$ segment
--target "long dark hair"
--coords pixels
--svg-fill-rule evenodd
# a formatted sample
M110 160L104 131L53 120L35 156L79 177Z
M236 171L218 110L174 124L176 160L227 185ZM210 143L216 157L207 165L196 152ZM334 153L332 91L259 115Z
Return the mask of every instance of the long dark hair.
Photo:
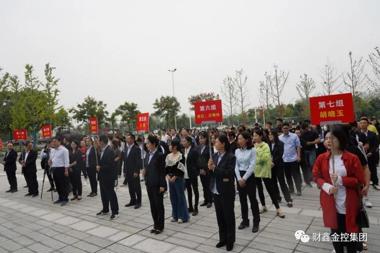
M249 132L245 131L242 132L238 134L238 137L241 136L247 141L246 146L247 149L251 149L253 147L251 134Z
M223 145L224 143L224 150L227 152L229 150L230 144L228 138L225 134L222 134L217 137L215 138L218 139Z
M278 131L274 129L269 133L272 134L273 138L273 142L276 144L278 144L280 142L278 132Z

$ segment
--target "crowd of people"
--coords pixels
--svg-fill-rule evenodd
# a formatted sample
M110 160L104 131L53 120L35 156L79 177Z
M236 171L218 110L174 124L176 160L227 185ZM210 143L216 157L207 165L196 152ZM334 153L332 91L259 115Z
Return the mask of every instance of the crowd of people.
M119 214L118 198L114 188L120 182L129 189L130 201L124 206L139 209L142 203L141 182L145 182L154 225L150 233L159 234L163 232L165 224L164 194L168 192L172 206L170 222L187 223L191 216L198 216L199 207L210 208L214 205L219 229L219 242L216 247L225 247L230 252L234 247L236 230L234 204L238 192L241 209L241 223L236 227L240 230L250 227L248 199L253 218L251 231L256 234L260 229L260 215L268 211L263 184L276 210L276 217L284 219L285 215L279 206L283 200L289 209L295 204L293 199L302 196L302 187L312 187L316 184L321 192L320 198L325 226L331 228L331 233L359 233L362 227L355 218L360 214L362 198L366 207L373 207L368 198L370 182L375 190L380 190L377 173L377 166L379 162L379 125L362 116L359 121L347 125L313 126L308 120L296 125L277 119L275 125L268 121L263 127L256 123L251 129L245 126L233 127L221 130L215 128L206 130L192 129L156 131L146 136L136 136L132 133L103 135L93 138L87 135L77 141L66 135L54 137L40 153L41 164L50 184L48 191L56 191L59 197L54 204L66 205L69 201L69 194L72 193L71 201L80 201L82 197L82 175L89 181L91 190L87 197L97 196L99 187L102 203L102 208L97 215L109 215L111 209L110 219L115 219ZM10 186L9 193L17 192L16 166L17 158L21 166L28 190L27 196L37 197L39 193L36 162L38 155L34 150L32 141L27 141L23 152L19 155L14 151L12 142L8 143L4 163ZM334 242L333 246L336 252L343 252L345 246L349 252L355 252L368 246L352 242L340 243ZM203 202L200 204L200 187L203 193ZM260 210L258 199L262 205Z

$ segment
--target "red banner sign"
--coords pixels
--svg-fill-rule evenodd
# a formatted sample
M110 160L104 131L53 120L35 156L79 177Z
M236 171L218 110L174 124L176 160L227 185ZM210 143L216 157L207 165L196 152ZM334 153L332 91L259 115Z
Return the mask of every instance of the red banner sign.
M149 113L141 113L137 115L136 127L136 131L141 132L149 132Z
M25 129L15 129L13 132L13 139L17 141L22 140L27 140L27 130Z
M196 124L200 124L208 122L222 122L223 120L222 105L222 101L220 100L211 100L207 101L203 101L195 102L194 104L195 118L195 122Z
M0 140L0 151L4 150L3 149L3 142L1 138Z
M93 134L98 134L98 121L96 117L90 117L89 119L89 123L90 133Z
M353 98L351 93L343 93L345 94L340 94L324 96L314 97L310 97L309 102L310 100L311 123L317 125L321 125L329 123L349 123L355 121L355 117L354 108Z
M52 136L52 125L50 124L46 124L42 126L41 129L42 134L42 138L51 138Z

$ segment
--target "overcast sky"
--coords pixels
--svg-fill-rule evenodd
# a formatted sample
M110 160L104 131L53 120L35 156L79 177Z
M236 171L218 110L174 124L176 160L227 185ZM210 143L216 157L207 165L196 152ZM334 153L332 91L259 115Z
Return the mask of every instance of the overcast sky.
M223 78L243 67L248 77L250 105L258 105L258 85L265 71L271 71L274 64L290 72L289 82L283 96L284 102L290 102L298 97L295 87L301 73L307 73L320 84L320 72L327 61L332 62L340 73L348 69L348 52L352 49L354 56L366 56L376 46L380 46L380 0L291 0L263 1L249 0L214 0L166 0L136 1L92 0L85 1L75 0L54 1L50 0L2 0L0 6L0 66L6 71L22 76L25 63L33 64L41 77L45 62L56 67L56 74L60 79L60 103L67 108L72 107L89 95L104 101L111 111L125 101L137 102L140 110L153 112L152 104L157 97L172 94L171 76L167 69L175 66L178 70L175 74L175 92L184 112L188 112L189 105L187 99L190 95L212 91L219 93Z

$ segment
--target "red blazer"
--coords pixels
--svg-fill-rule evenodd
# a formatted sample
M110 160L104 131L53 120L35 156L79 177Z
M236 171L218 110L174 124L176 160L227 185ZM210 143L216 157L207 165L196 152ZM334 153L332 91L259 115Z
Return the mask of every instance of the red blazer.
M361 185L365 184L364 171L357 156L344 150L342 155L342 159L347 172L347 176L342 177L343 186L346 188L346 229L348 233L352 233L359 232L359 228L356 221L359 210L360 192L359 190ZM336 229L338 228L337 221L337 211L336 209L334 195L330 195L321 189L320 196L320 201L323 213L323 219L325 227ZM313 173L314 179L318 186L321 188L324 183L332 184L329 171L329 160L332 153L328 151L318 157L313 167Z

